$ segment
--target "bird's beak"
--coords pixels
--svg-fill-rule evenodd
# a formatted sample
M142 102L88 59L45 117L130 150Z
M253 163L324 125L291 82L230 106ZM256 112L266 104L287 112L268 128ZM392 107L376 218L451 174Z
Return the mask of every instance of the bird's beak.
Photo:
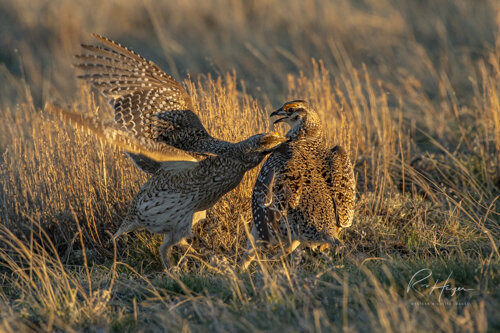
M283 108L280 108L276 110L271 113L270 116L271 117L279 115L284 115L283 110Z
M270 117L277 116L285 116L283 117L278 119L273 122L273 125L283 121L287 118L287 115L285 111L283 111L283 108L279 108L281 109L276 110L270 114Z

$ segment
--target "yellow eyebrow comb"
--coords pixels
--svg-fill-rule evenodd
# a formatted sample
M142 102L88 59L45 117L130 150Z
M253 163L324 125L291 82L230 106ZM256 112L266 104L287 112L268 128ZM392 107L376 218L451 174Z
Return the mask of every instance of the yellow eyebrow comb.
M290 103L286 105L283 107L284 112L285 111L288 110L290 108L298 106L298 104L296 103Z

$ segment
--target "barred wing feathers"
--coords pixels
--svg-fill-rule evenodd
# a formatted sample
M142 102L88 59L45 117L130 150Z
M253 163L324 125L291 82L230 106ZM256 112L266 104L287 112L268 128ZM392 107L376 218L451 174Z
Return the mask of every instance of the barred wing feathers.
M84 72L78 77L87 80L107 98L114 111L114 119L122 128L135 136L173 144L177 142L179 136L190 135L195 135L201 139L209 138L208 134L197 115L193 111L193 107L191 99L184 88L174 79L159 68L154 62L147 60L133 51L103 36L92 34L104 46L84 45L81 46L91 54L76 55L77 62L75 66ZM182 148L190 151L190 146Z

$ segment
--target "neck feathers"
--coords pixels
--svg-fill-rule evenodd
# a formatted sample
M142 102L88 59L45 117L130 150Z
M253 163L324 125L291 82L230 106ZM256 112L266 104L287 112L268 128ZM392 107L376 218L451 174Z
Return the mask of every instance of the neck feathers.
M325 142L325 139L318 115L315 112L311 111L302 121L299 125L294 127L290 129L286 136L291 138L294 141L300 141L304 140L321 142Z

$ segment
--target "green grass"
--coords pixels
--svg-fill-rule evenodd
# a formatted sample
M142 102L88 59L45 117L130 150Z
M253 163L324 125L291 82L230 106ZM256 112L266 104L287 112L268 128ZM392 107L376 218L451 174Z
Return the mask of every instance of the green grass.
M70 0L0 2L0 82L0 331L226 331L358 331L362 332L465 331L500 331L499 253L500 227L500 61L499 4L495 1L347 1L216 1L204 3L189 1L90 2L78 6ZM340 235L346 247L323 255L307 249L283 261L254 263L246 273L237 268L247 242L245 230L251 221L250 198L258 167L248 173L239 186L208 211L208 219L193 228L192 251L176 246L173 253L178 265L168 272L163 271L158 252L161 236L139 231L117 240L116 248L109 238L117 229L134 194L147 179L124 154L46 114L41 107L48 101L108 119L112 113L103 99L75 78L71 56L79 52L79 43L89 42L91 31L108 36L152 59L182 82L191 95L201 120L213 135L233 142L270 129L268 112L290 98L310 99L321 117L330 145L343 144L354 162L358 193L354 223ZM408 291L412 276L423 269L432 270L432 276ZM444 287L471 289L454 293Z

